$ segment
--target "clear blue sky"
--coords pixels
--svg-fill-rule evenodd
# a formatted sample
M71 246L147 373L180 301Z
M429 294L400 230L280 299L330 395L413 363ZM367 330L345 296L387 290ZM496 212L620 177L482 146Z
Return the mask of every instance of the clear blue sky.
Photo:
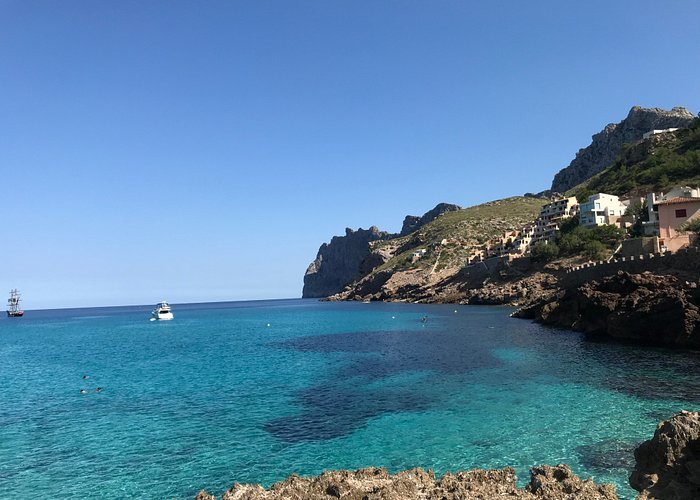
M396 232L406 214L420 215L442 201L466 205L550 187L551 179L605 124L622 120L633 105L669 108L681 104L696 114L700 109L700 1L620 1L326 1L54 1L0 0L0 184L5 214L0 242L0 291L21 288L27 309L78 306L293 297L300 297L304 272L320 244L348 228L376 226Z

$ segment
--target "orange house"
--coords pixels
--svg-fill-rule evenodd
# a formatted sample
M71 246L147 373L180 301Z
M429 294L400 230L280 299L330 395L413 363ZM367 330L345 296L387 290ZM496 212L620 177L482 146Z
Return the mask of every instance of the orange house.
M686 221L700 217L700 198L678 197L658 203L659 232L659 246L663 249L673 252L688 245L689 243L689 234L677 232L677 228Z

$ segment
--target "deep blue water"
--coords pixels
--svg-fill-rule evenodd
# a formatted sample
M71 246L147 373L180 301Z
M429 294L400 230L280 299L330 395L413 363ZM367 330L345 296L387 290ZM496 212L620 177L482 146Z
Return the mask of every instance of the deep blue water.
M219 494L236 482L260 482L268 485L292 473L317 474L327 469L384 466L393 471L416 466L434 469L438 475L449 470L514 466L524 483L532 465L567 463L581 476L614 483L623 498L634 497L627 483L634 445L652 436L656 423L681 409L700 410L700 359L698 354L584 341L580 335L509 318L507 308L473 306L340 303L293 300L174 306L175 319L170 322L149 322L150 306L27 312L23 319L0 319L0 490L2 497L107 498L192 498L201 488Z

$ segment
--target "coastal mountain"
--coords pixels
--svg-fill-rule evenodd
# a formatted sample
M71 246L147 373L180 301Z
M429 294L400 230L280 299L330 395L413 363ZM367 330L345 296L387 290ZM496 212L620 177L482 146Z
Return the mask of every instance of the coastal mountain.
M574 160L565 168L559 171L554 178L551 187L551 191L563 193L593 176L612 164L623 149L623 145L634 143L642 139L643 134L652 130L684 127L690 124L696 116L683 107L675 107L669 111L658 108L642 108L634 105L624 120L616 124L609 124L600 132L594 135L590 145L578 151Z
M673 186L682 185L700 186L700 118L696 118L686 127L676 131L653 135L634 144L626 146L612 165L570 191L580 197L597 192L602 192L620 196L642 194L652 191L664 191Z
M477 248L488 240L509 231L518 230L535 220L541 207L551 198L537 195L507 198L464 209L457 206L441 203L421 217L406 216L400 234L381 233L377 228L346 232L346 237L334 237L330 244L322 245L315 261L309 266L304 281L303 297L328 297L333 300L384 300L422 302L453 302L483 304L522 303L525 296L529 299L558 290L559 270L590 257L569 253L546 265L536 259L504 269L488 269L484 276L473 270L466 272L464 266ZM578 154L571 166L558 174L554 187L556 191L566 192L564 187L575 182L567 194L584 201L590 193L602 192L618 195L641 195L651 191L662 191L674 185L700 185L700 119L681 107L670 111L634 107L622 123L609 125L594 137L593 143ZM679 130L655 134L643 140L642 135L651 130L674 128Z
M397 234L381 231L374 226L367 230L360 228L356 231L346 227L346 236L334 236L329 243L322 244L315 259L308 267L304 277L303 298L321 298L335 294L343 290L345 286L362 278L387 259L382 252L371 252L370 246L371 242L390 240L411 233L445 213L461 209L457 204L440 203L421 217L409 215L405 217L401 233Z

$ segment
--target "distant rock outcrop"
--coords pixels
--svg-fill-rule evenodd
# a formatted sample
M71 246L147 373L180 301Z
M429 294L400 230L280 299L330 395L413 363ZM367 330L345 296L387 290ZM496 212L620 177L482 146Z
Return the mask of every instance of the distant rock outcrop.
M236 484L222 496L222 500L281 500L296 499L331 500L336 499L359 500L467 500L475 499L507 500L612 500L618 498L614 487L609 484L599 485L590 480L581 480L566 465L550 466L545 465L532 468L529 485L521 489L517 487L515 472L511 467L498 470L473 470L465 472L447 473L437 481L433 472L418 468L391 475L383 468L367 468L354 471L341 470L325 472L319 476L304 478L294 475L266 489L259 485ZM197 495L196 500L214 500L214 497L203 491Z
M361 265L370 252L369 242L395 237L395 234L382 231L373 226L366 230L359 228L356 232L347 227L345 236L334 236L329 243L325 243L320 246L316 259L309 265L304 277L303 298L316 298L325 297L339 292L347 285L362 277Z
M685 127L696 117L684 107L674 107L670 112L659 108L642 108L635 105L630 111L627 117L618 124L609 124L603 130L592 137L592 143L587 147L579 150L575 158L568 166L557 173L553 180L551 190L558 192L564 192L586 180L609 166L621 152L625 143L633 143L642 139L643 134L654 129L661 129Z
M700 413L683 411L669 419L659 424L652 439L641 444L635 451L636 466L629 479L630 485L640 493L636 500L662 500L666 499L683 500L695 500L700 498Z
M408 215L404 219L400 235L403 236L411 233L417 230L424 225L434 220L439 216L447 212L461 210L460 206L454 204L440 203L431 210L427 212L421 217Z

